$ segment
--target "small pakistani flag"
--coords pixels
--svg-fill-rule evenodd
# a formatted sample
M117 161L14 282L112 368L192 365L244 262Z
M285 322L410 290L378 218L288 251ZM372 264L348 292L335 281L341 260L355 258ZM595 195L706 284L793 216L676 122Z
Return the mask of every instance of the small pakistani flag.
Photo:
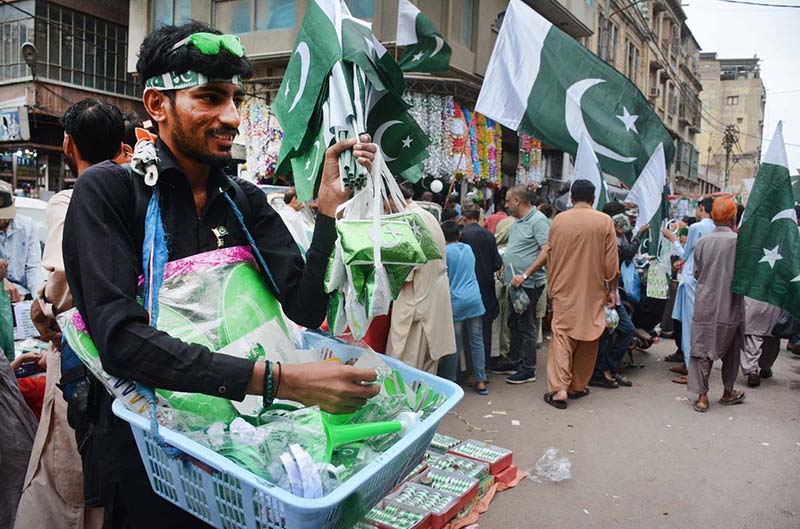
M314 140L310 148L306 150L304 154L291 159L291 165L298 201L303 202L311 200L314 197L317 180L324 160L325 152L328 146L324 132L324 125L320 127L318 135Z
M378 145L389 169L393 175L398 175L411 168L429 156L427 148L430 143L429 139L406 108L407 104L390 92L382 92L372 89L367 95L367 132L372 135L373 142Z
M609 200L606 184L601 171L598 160L593 150L586 134L584 134L579 145L576 155L572 178L572 182L578 179L582 179L590 181L595 187L594 209L601 210Z
M732 288L734 292L783 308L800 320L800 232L794 207L794 200L781 124L779 123L757 174L738 233L735 268Z
M296 42L279 90L272 107L284 133L279 164L293 151L305 152L306 148L315 140L322 119L320 98L324 96L327 80L333 66L342 56L338 35L341 11L339 0L314 0L309 2Z
M626 201L635 203L638 208L638 213L636 225L634 229L637 233L640 228L649 223L661 209L663 193L666 185L666 165L662 146L659 145L631 189Z
M399 0L398 11L397 46L405 46L405 52L398 62L403 71L410 72L426 72L431 73L448 71L451 54L451 49L429 18L424 16L418 8L408 0Z
M510 0L486 73L475 110L516 131L534 136L563 151L575 154L582 135L587 135L603 171L618 178L631 187L659 145L663 145L666 161L670 163L675 152L671 136L644 96L632 82L552 24L520 0Z
M364 73L374 88L380 91L390 91L401 97L406 89L406 83L401 68L381 42L373 33L369 23L351 16L344 16L342 23L342 41L343 59L358 65Z

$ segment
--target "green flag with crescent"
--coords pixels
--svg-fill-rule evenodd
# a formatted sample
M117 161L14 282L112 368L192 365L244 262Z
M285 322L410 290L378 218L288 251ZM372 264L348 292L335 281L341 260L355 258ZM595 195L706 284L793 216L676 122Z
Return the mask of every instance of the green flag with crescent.
M632 82L552 24L520 0L511 0L495 45L476 106L477 111L514 130L534 136L563 151L575 154L582 136L586 134L604 172L615 176L628 186L632 186L659 145L663 145L666 164L672 162L674 147L671 136L644 96Z
M735 269L732 290L737 293L784 308L800 320L800 229L797 224L797 217L794 207L794 198L782 130L783 124L779 123L755 179L738 233Z
M398 9L397 36L397 46L405 46L404 54L399 59L400 68L407 72L425 72L430 73L443 72L448 70L452 51L431 20L426 17L417 7L408 0L399 0Z

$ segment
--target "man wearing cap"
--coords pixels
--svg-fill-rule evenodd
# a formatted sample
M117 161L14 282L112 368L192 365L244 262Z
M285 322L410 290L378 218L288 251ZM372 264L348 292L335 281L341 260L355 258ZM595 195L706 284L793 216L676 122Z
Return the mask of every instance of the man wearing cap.
M159 247L171 261L222 248L249 246L260 255L264 280L290 319L307 327L317 328L324 318L329 300L322 283L336 236L334 217L338 206L348 199L349 190L340 190L338 155L351 149L357 161L369 169L378 146L355 139L342 140L327 149L318 192L318 218L305 262L288 229L255 185L226 175L221 169L231 161L231 148L240 122L238 108L244 97L241 80L252 75L252 67L236 35L222 35L201 23L193 22L180 26L163 26L144 38L136 69L143 85L143 105L158 128L156 182L108 161L87 169L77 181L65 224L63 250L66 275L75 302L97 347L104 369L111 375L161 388L241 400L248 394L265 395L265 404L275 397L298 401L337 413L352 412L377 393L380 386L365 384L376 379L375 371L326 362L273 366L268 363L216 353L201 345L184 343L149 325L150 315L136 300L139 275L143 273L142 261L146 215L154 196L169 245ZM204 523L153 493L128 424L112 415L112 398L94 379L88 409L92 427L82 435L92 443L94 453L81 455L92 461L95 473L84 478L99 483L100 496L93 500L105 508L105 528L143 529L208 527Z
M14 201L13 188L6 182L0 180L0 258L7 260L8 264L8 274L4 282L4 286L12 302L22 301L26 296L32 295L41 284L43 280L41 265L41 247L33 221L25 216L17 216Z

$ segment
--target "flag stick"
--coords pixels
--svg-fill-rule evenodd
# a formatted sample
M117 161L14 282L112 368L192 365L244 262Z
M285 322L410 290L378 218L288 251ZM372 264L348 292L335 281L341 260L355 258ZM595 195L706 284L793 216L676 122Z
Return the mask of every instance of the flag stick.
M456 180L456 175L455 170L453 176L451 179L450 186L447 194L445 198L449 197L452 194ZM464 155L464 151L462 150L459 158L456 165L456 172L458 168L459 166L460 168L460 164L463 159Z

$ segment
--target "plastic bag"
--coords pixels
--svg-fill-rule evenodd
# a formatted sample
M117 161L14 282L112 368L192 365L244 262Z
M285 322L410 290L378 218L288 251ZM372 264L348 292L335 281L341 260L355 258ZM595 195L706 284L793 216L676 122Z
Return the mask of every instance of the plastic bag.
M514 311L518 314L522 314L529 306L531 302L529 297L523 288L509 286L509 293Z
M668 270L662 265L660 261L651 261L647 274L646 293L647 297L654 299L660 299L664 300L668 298L669 285Z
M612 330L616 329L619 323L619 314L615 308L605 307L605 317L606 327Z
M0 288L0 346L10 363L14 360L15 355L14 342L14 328L13 311L9 297L4 288Z
M538 461L533 469L529 473L530 479L535 481L546 480L557 482L567 480L572 478L571 467L571 463L568 458L562 457L559 450L551 447L547 449Z
M638 303L641 297L640 294L641 287L639 275L632 261L627 262L623 262L621 266L621 272L622 282L627 298L633 302Z

